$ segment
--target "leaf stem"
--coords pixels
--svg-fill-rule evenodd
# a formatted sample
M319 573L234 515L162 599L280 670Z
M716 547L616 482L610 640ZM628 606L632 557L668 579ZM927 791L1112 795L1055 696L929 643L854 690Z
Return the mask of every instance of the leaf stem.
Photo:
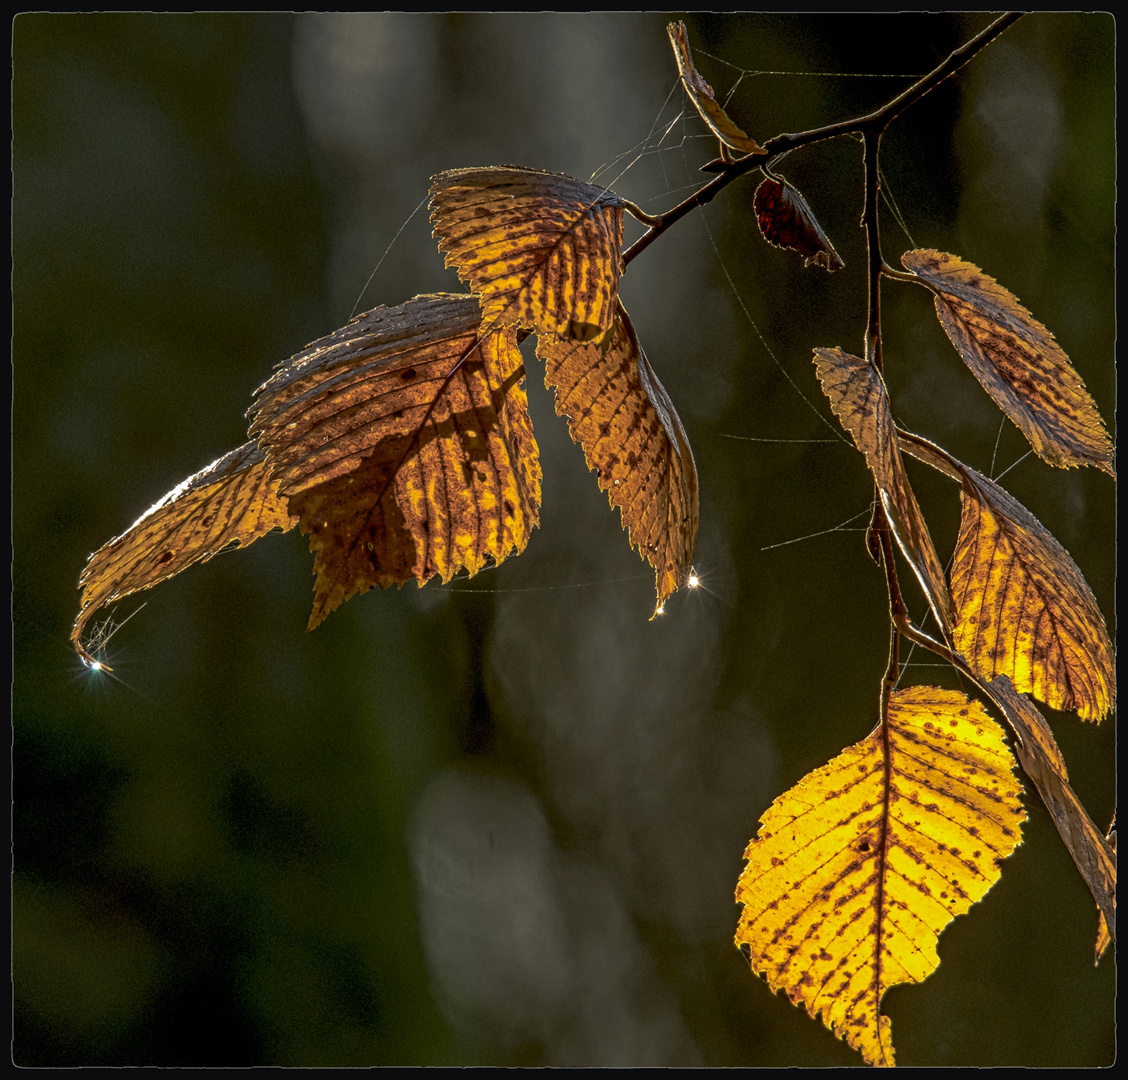
M863 142L863 155L865 191L862 225L865 231L867 248L867 323L865 343L865 358L879 373L883 370L880 296L881 278L883 262L880 246L879 219L879 188L878 154L881 134L875 131L866 131Z

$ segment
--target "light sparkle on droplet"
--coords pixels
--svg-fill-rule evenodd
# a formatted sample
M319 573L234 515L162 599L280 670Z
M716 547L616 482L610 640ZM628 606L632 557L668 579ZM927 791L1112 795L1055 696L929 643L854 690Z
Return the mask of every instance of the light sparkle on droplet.
M695 589L701 584L698 576L695 571L691 569L687 581L687 585L689 589Z

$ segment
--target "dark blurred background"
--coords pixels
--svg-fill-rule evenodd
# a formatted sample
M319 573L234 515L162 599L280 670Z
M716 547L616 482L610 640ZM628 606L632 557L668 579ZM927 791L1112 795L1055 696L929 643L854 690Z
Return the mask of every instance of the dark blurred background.
M696 565L706 588L675 597L652 623L653 585L545 394L531 350L529 391L545 475L542 523L523 556L470 582L361 596L307 636L312 561L297 531L221 558L117 606L117 623L147 604L106 646L115 677L83 670L67 646L84 559L181 480L245 440L244 410L273 365L366 308L460 285L436 253L423 206L430 176L444 168L514 163L598 179L654 213L680 202L716 149L679 89L661 15L18 15L14 23L14 1060L19 1066L488 1064L765 1066L858 1064L858 1056L750 974L731 942L742 851L770 800L873 728L887 644L883 579L862 545L872 486L859 455L837 439L810 363L815 345L861 351L865 307L859 145L845 138L793 154L780 169L804 193L847 265L833 277L761 242L751 214L751 176L675 228L629 268L621 292L652 363L678 407L696 452L703 498ZM955 252L1001 280L1057 335L1110 424L1114 399L1114 23L1111 15L1032 14L897 122L883 144L884 181L910 235L883 209L887 257L917 245ZM924 985L894 989L885 999L900 1064L1098 1066L1113 1060L1114 958L1092 967L1096 909L1036 796L1022 844L985 900L940 938L941 967ZM695 16L688 24L699 67L754 138L823 125L879 105L990 21L985 15ZM923 291L887 284L886 371L898 420L995 476L1027 450L948 346ZM1114 486L1096 470L1057 471L1028 456L1002 481L1070 549L1111 621L1114 596ZM1114 810L1114 727L1049 713L1080 797L1103 828ZM952 484L909 465L943 559L950 554L959 514ZM958 684L917 654L904 681Z

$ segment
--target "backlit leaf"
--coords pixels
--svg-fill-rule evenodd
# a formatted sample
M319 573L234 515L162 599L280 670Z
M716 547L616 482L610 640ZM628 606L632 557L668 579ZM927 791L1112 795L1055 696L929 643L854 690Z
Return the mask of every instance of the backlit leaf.
M1036 453L1049 464L1061 467L1092 465L1114 476L1111 439L1084 383L1051 333L1007 290L972 264L955 256L930 249L908 251L902 257L902 264L932 288L938 317L954 347L994 401L1022 432Z
M278 474L280 490L311 540L317 578L311 628L351 595L415 578L421 585L437 573L446 582L462 568L470 574L523 550L538 519L541 473L523 388L524 370L512 326L479 337L480 310L474 297L438 294L418 297L399 307L375 309L308 347L258 390L252 429Z
M555 389L556 414L567 416L572 438L584 448L585 460L613 505L619 508L631 542L655 570L659 605L682 584L692 558L698 525L698 493L696 467L685 431L665 391L647 361L621 302L609 344L575 342L543 336L538 339L537 354L546 362L545 384Z
M1018 691L1027 692L1055 709L1076 711L1082 719L1099 720L1111 709L1115 693L1115 675L1111 643L1101 614L1085 579L1068 553L1029 511L998 485L965 465L960 532L950 571L951 594L956 615L952 641L975 671L987 679L1006 673Z
M81 576L82 607L70 637L77 651L89 663L93 661L81 644L82 633L91 618L106 605L165 580L197 562L205 561L228 546L245 546L275 528L287 531L296 523L280 497L262 452L251 442L227 454L176 487L144 513L132 527L91 556Z
M916 686L891 695L887 724L807 776L773 803L762 817L762 827L744 854L748 861L735 893L743 908L735 939L774 991L782 990L873 1064L894 1064L889 1019L879 1013L885 990L900 983L922 981L938 967L937 939L949 922L980 900L1000 876L1000 863L1017 847L1025 814L1018 800L1021 789L1013 774L1015 762L1000 728L978 702L952 690Z
M1069 784L1065 764L1048 725L1036 707L1025 697L1017 693L1006 675L999 675L988 685L992 696L1017 735L1016 749L1023 769L1034 783L1079 871L1086 882L1105 921L1104 930L1115 938L1116 858L1114 848L1093 822Z
M1098 928L1094 949L1094 965L1097 965L1112 941L1112 936L1108 922L1103 911L1099 911ZM1116 848L1116 831L1113 827L1105 837L1113 858L1115 858Z
M764 154L763 149L732 121L720 104L716 100L712 88L696 69L689 46L685 24L681 21L667 24L667 32L674 52L682 83L702 118L723 144L744 154Z
M817 375L834 412L845 430L849 432L874 476L897 542L917 577L939 623L947 631L951 626L951 606L943 571L905 470L889 405L887 390L880 374L866 361L836 349L814 349Z
M562 175L515 167L452 170L435 176L431 189L431 220L448 268L453 266L482 302L482 324L488 331L507 324L579 340L596 338L612 327L619 276L624 203L612 191Z
M843 268L844 264L820 226L802 195L789 183L774 176L767 176L758 187L754 197L754 207L760 232L768 242L777 247L793 250L804 256L805 265L817 264L832 273Z

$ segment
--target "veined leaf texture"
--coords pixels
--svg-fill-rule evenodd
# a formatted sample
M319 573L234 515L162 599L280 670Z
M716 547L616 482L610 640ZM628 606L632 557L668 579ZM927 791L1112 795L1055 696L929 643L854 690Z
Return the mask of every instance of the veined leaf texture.
M263 453L253 442L230 452L186 480L157 502L124 534L108 542L90 558L80 577L81 610L72 630L71 642L87 663L93 662L82 645L82 635L89 621L104 606L172 577L194 563L206 561L228 546L244 547L274 529L289 530L297 522L283 499Z
M818 378L836 416L862 453L875 479L899 546L912 567L940 625L946 629L951 626L951 604L942 567L906 473L883 379L871 364L840 349L816 349L814 361Z
M269 530L300 524L315 556L315 599L310 629L351 596L378 587L471 575L524 549L539 518L541 468L528 413L518 335L536 331L558 404L636 547L655 570L659 605L681 585L692 556L697 527L697 478L688 439L671 403L643 353L617 296L624 203L612 192L565 176L516 167L454 170L434 178L431 213L442 252L474 290L472 295L432 294L366 313L298 353L256 392L249 443L181 485L130 530L95 554L82 576L83 606L72 637L81 655L83 629L103 605L150 586L234 543L245 545Z
M1021 305L1014 295L975 266L951 254L927 249L905 252L901 263L931 288L938 318L959 354L993 400L1022 432L1034 450L1047 463L1061 467L1092 465L1113 476L1112 445L1103 422L1083 382L1054 336Z
M523 387L524 369L512 326L480 336L479 307L473 296L421 296L397 308L375 310L308 348L259 389L250 430L265 449L316 556L316 596L311 628L348 597L373 587L400 584L412 578L422 584L437 574L446 582L462 568L471 574L524 548L538 520L541 472Z
M619 277L624 203L611 191L564 176L515 167L453 170L436 176L431 187L431 218L441 253L481 300L483 324L488 330L508 324L583 341L603 334L613 325Z
M979 675L989 679L1005 673L1018 691L1029 693L1055 709L1076 711L1083 720L1101 720L1112 707L1115 696L1115 673L1112 647L1103 618L1089 587L1070 555L1032 514L1000 486L967 466L961 495L963 510L958 540L950 571L951 594L956 613L953 641Z
M1024 814L1012 755L1001 730L980 704L955 691L922 686L893 693L885 720L871 735L799 781L764 812L758 836L749 844L735 897L742 907L735 941L773 990L784 992L875 1065L894 1065L890 1020L880 1013L881 998L891 985L922 981L938 967L937 940L950 921L984 896L1000 875L1000 863L1018 846Z
M818 265L832 273L844 268L844 263L825 234L803 196L791 184L780 178L769 175L761 182L754 195L754 206L758 226L763 237L774 246L795 251L804 257L805 265Z
M626 312L620 304L609 343L580 343L546 335L538 341L537 353L545 362L545 382L555 390L556 414L567 416L572 438L583 447L586 461L613 506L618 507L632 543L655 569L658 606L683 583L692 557L698 525L698 493L696 468L687 437L673 406L645 357Z

